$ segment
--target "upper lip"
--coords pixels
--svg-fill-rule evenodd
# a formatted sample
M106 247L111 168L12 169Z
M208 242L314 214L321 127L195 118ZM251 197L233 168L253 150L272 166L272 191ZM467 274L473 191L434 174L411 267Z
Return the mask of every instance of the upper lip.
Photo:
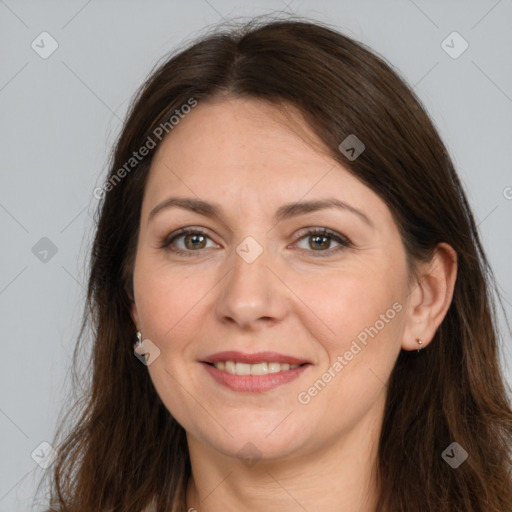
M295 364L299 365L301 364L308 363L308 361L303 359L275 352L268 351L252 353L244 353L237 351L224 351L215 353L206 357L202 362L209 363L214 363L224 361L232 361L253 364L263 362L271 362Z

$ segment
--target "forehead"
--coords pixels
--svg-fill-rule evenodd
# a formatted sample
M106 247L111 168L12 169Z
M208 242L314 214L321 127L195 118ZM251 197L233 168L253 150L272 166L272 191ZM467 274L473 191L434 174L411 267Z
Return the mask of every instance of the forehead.
M296 166L306 157L306 165L311 162L318 163L321 157L318 150L311 147L313 143L321 147L322 143L309 127L296 109L289 105L284 105L280 108L265 101L254 99L225 99L212 102L200 103L186 116L180 122L164 140L157 151L157 160L162 157L166 163L179 163L188 170L196 169L201 170L212 167L219 171L223 168L233 169L262 169L271 165L293 163L297 171L305 165Z
M295 201L305 198L309 200L335 196L346 201L351 201L353 206L362 206L370 201L383 203L373 192L328 155L322 143L310 128L297 110L287 105L284 113L276 106L264 101L253 99L227 99L220 101L200 103L176 125L160 145L153 161L145 191L146 215L149 208L171 194L180 194L223 202L231 197L239 197L241 208L245 197L249 202L252 197L265 198L265 204Z

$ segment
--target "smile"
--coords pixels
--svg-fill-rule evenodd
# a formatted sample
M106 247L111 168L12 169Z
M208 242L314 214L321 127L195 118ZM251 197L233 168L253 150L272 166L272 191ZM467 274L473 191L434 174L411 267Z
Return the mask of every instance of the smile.
M266 362L250 364L231 361L219 361L215 363L202 362L202 365L216 383L236 392L261 393L266 392L295 380L308 368L312 366L309 362L300 365L285 363ZM265 368L267 372L258 374L257 372L265 372Z
M263 362L252 364L227 360L229 361L220 361L212 364L219 370L235 375L266 375L270 373L279 373L279 372L292 370L299 367L301 365L295 364L272 362Z

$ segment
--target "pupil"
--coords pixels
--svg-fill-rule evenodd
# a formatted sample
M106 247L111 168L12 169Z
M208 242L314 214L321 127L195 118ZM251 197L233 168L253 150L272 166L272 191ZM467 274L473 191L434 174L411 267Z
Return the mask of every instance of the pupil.
M317 247L323 248L320 246L325 245L325 243L323 244L318 245L317 242L322 239L327 241L328 239L327 237L323 236L314 236L313 239L315 244L317 244L316 247L319 248Z
M187 237L187 241L190 242L191 242L191 247L194 248L196 248L200 246L195 243L196 242L201 238L204 238L203 235L199 235L195 234L197 235L190 235Z

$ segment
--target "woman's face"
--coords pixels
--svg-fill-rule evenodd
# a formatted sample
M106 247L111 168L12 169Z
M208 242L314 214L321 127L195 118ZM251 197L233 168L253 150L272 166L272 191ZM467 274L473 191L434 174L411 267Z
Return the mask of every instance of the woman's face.
M157 391L169 411L187 431L189 440L225 456L276 458L311 454L343 442L358 429L372 429L379 425L384 407L386 384L404 340L409 290L405 250L389 209L379 197L336 162L307 144L272 105L255 100L233 99L200 104L176 125L155 154L144 196L134 275L133 320L156 357L147 368ZM303 130L315 139L302 119L295 118ZM172 198L181 202L160 207ZM318 207L327 202L341 206ZM185 227L192 233L179 233Z

